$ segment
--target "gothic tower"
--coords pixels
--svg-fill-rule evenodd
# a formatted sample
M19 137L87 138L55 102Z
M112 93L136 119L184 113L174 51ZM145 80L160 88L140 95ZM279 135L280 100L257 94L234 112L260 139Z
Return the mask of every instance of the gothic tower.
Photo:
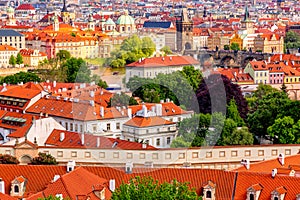
M68 24L70 20L70 14L67 9L66 2L66 0L63 0L63 7L61 11L61 16L63 20L64 23Z
M190 49L192 49L193 37L193 22L189 19L188 14L188 12L186 8L183 8L181 12L180 19L176 20L176 34L177 44L176 42L177 51L182 52L185 50Z
M243 21L241 22L242 24L242 29L245 30L246 30L247 34L253 34L255 33L254 26L254 22L249 19L250 17L247 5L245 8L245 12Z

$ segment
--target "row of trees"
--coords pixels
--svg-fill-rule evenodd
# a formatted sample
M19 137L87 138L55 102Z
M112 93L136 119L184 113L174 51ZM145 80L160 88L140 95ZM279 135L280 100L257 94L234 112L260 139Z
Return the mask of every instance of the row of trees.
M37 156L33 158L31 164L34 165L56 165L57 163L55 158L49 154L39 152L38 156ZM19 164L19 162L17 158L11 155L7 154L0 154L0 164Z
M21 54L19 52L16 57L13 55L11 55L9 60L9 64L15 66L17 64L23 64L23 58Z

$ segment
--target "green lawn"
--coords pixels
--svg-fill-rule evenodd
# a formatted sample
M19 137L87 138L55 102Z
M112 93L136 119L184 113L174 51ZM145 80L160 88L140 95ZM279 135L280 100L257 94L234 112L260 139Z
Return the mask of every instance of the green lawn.
M97 65L101 67L101 65L102 67L105 61L105 58L95 58L93 59L85 59L85 61L93 65Z

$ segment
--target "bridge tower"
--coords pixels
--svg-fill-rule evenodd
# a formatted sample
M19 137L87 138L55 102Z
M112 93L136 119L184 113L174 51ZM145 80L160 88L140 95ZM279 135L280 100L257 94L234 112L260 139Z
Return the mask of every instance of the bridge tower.
M192 49L193 35L193 23L188 16L188 13L187 8L183 8L181 12L180 19L178 20L176 20L176 28L177 34L176 32L177 41L176 43L177 51L182 52L185 50L187 50Z

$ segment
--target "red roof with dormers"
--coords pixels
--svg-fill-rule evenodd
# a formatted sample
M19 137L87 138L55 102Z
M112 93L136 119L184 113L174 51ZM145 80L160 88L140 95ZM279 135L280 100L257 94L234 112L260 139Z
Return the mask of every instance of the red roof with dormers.
M41 52L39 51L37 55L34 55L34 51L36 50L30 49L21 49L19 53L24 57L43 57L47 56L47 54L43 52Z
M45 143L47 145L49 145L61 148L86 148L113 149L134 150L142 150L142 144L140 143L117 139L100 136L98 136L91 134L85 133L84 136L84 143L82 143L82 134L76 132L72 132L63 130L54 129L47 139ZM65 138L61 142L60 139L60 133L64 133ZM152 150L156 149L155 147L148 145L147 145L146 149L150 149ZM100 140L100 144L97 148L97 138L101 139Z
M17 49L11 46L7 45L0 45L0 51L19 51Z
M22 4L15 9L16 11L19 10L35 10L35 8L30 4Z
M105 199L110 199L111 195L111 191L109 189L109 184L107 180L96 175L90 172L82 167L79 167L69 173L63 175L56 181L51 183L42 191L43 197L47 197L51 195L62 194L64 198L76 199L80 199L99 200L99 197L96 196L95 193L100 192L104 189L105 193ZM36 196L27 198L30 199L36 199Z
M256 71L264 71L268 70L267 65L265 61L252 61L248 62L250 63L253 70Z
M156 57L146 58L142 60L131 63L125 66L128 67L142 67L140 68L149 67L159 67L178 66L197 65L201 64L200 63L192 57L188 56L165 56L161 57Z

